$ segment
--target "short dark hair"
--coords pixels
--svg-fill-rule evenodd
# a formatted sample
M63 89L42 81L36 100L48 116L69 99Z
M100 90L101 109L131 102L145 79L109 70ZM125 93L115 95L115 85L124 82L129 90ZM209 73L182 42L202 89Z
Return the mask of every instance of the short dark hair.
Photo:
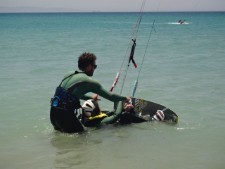
M84 70L89 64L95 64L96 56L92 53L86 52L82 54L81 54L78 59L78 67L80 70Z

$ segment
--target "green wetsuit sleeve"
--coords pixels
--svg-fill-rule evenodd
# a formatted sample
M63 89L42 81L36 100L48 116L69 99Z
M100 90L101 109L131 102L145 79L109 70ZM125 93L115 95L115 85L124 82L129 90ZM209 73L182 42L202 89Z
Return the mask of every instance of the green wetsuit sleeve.
M115 113L111 116L107 117L102 120L100 124L102 125L103 124L112 124L116 122L120 117L122 113L123 103L123 101L120 101L118 105Z
M95 87L93 88L93 92L108 100L115 102L122 101L126 100L126 97L122 96L121 96L117 94L112 93L106 90L97 82L95 82Z
M74 88L72 94L76 97L83 100L87 100L91 98L91 96L89 96L86 94L90 92L95 93L104 98L113 102L116 102L126 100L126 97L115 94L108 91L104 89L100 83L93 79L87 76L87 75L83 73L79 73L67 79L62 83L62 87L66 88L67 89L69 88L75 84L78 86Z
M80 97L80 99L85 100L93 99L91 98L93 97L86 95L84 95Z
M86 96L88 95L86 94L90 92L95 93L104 98L113 102L123 101L126 100L126 97L115 94L108 91L103 88L102 85L95 80L91 78L85 77L87 78L80 79L80 80L82 83L82 85L75 89L73 93L74 95L79 97L81 99L85 100L90 99L90 96Z

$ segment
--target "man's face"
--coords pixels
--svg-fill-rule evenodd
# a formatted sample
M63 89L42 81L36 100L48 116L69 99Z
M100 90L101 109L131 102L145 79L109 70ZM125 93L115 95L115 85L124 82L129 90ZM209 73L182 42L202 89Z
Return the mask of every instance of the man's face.
M97 64L96 66L95 61L93 64L89 64L89 65L86 70L86 74L89 76L93 76L93 74L95 70L97 68Z

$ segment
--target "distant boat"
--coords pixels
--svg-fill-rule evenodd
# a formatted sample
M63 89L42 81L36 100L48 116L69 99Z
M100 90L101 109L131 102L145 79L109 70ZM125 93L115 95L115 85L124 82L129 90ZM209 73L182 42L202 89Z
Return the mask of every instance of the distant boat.
M184 24L185 22L185 20L179 20L178 23L180 24Z

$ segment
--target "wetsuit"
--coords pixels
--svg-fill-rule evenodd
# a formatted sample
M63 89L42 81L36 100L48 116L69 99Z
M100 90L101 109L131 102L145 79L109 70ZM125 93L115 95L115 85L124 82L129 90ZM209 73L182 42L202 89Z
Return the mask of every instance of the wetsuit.
M108 100L115 102L126 100L126 97L115 94L112 93L106 90L95 80L88 76L83 72L77 72L76 74L69 78L63 81L62 86L62 87L66 89L74 85L75 84L81 84L72 91L72 94L76 97L80 99L85 100L92 99L91 96L86 95L86 93L90 92L95 93ZM68 72L65 76L65 77L69 75L74 72Z
M76 110L80 108L79 100L81 99L84 100L91 99L91 97L87 95L85 95L89 92L95 93L111 101L116 102L126 100L126 97L111 93L106 90L95 80L88 76L83 72L68 72L65 76L59 87L60 87L66 90L71 96L75 101L73 101L76 106L70 106L72 105L71 103L69 107L61 107L63 106L54 107L52 101L50 115L51 122L55 129L64 132L71 133L83 131L83 128L80 122L79 118L79 114Z
M123 108L123 103L121 100L117 106L117 108L115 112L116 113L114 113L110 116L107 117L102 120L101 119L100 125L107 124L113 124L118 121L118 120L121 116L123 112L122 110Z

